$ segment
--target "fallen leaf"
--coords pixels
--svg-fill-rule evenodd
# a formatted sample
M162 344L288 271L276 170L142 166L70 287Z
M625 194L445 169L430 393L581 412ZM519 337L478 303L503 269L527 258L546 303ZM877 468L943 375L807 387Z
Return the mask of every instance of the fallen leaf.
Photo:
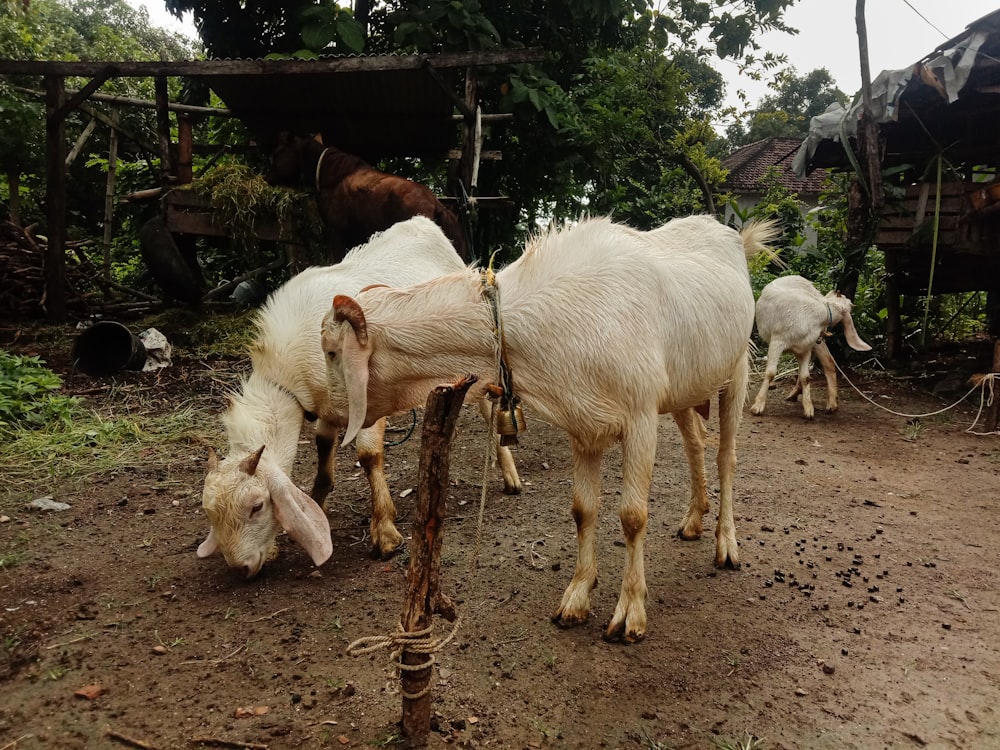
M349 744L350 740L344 735L340 735L337 739L340 744L345 745Z
M235 718L245 718L267 714L270 710L268 706L254 706L252 707L238 707L235 711Z
M91 701L101 695L104 691L103 687L98 684L91 684L93 685L88 685L77 690L74 694L77 697L84 698Z

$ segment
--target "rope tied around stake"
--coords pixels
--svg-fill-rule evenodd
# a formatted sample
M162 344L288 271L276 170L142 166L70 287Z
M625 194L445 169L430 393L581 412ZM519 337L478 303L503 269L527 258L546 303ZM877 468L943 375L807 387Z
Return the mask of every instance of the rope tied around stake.
M398 622L396 631L390 635L366 636L353 641L346 649L346 654L355 657L371 653L388 648L394 649L390 652L389 660L396 669L397 677L400 671L416 672L431 669L436 662L434 654L442 649L456 636L463 617L458 615L449 633L442 638L432 638L433 626L420 630L409 632L403 630L402 624ZM404 651L412 653L428 655L429 659L425 663L411 665L402 663L402 656ZM426 687L417 693L412 694L401 691L402 697L411 700L415 700L429 693L432 686L429 682Z

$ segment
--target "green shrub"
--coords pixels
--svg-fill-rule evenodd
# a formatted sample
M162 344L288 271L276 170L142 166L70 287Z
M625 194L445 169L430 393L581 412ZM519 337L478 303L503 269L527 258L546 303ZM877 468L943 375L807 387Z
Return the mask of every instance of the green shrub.
M0 434L9 434L22 427L36 428L53 422L70 423L78 404L78 399L60 394L61 378L46 368L39 357L16 356L0 349Z

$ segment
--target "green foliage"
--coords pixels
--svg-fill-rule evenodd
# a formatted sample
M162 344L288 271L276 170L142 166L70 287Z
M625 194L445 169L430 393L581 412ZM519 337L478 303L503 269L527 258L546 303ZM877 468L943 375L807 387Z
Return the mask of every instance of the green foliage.
M60 394L62 382L59 376L47 369L38 357L28 357L11 354L4 350L0 350L0 435L9 436L19 428L37 428L52 424L70 425L78 404L78 399Z
M393 37L396 49L401 52L424 52L491 49L497 47L500 40L498 31L484 13L481 3L476 0L429 0L427 2L405 6L389 14L388 23L395 26Z
M304 24L301 32L303 43L310 51L321 52L325 51L359 53L364 49L364 32L362 26L355 18L350 8L342 7L335 3L323 3L303 10L302 16Z
M775 93L761 99L756 108L750 110L727 129L727 138L732 149L774 136L797 137L804 138L808 131L810 119L826 110L834 101L846 105L849 99L836 85L829 71L823 67L799 76L793 66L778 73L770 85Z

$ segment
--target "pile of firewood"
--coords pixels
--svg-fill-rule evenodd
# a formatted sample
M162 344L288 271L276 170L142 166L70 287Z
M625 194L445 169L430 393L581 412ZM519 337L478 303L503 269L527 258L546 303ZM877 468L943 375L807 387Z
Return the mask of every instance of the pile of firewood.
M44 237L34 235L30 227L24 228L8 221L0 222L0 315L10 319L34 319L46 317L45 297L46 291L45 274L46 242ZM159 299L114 283L92 264L83 251L89 242L67 242L67 261L65 266L66 308L71 315L83 317L114 312L141 314L159 308L162 304Z

